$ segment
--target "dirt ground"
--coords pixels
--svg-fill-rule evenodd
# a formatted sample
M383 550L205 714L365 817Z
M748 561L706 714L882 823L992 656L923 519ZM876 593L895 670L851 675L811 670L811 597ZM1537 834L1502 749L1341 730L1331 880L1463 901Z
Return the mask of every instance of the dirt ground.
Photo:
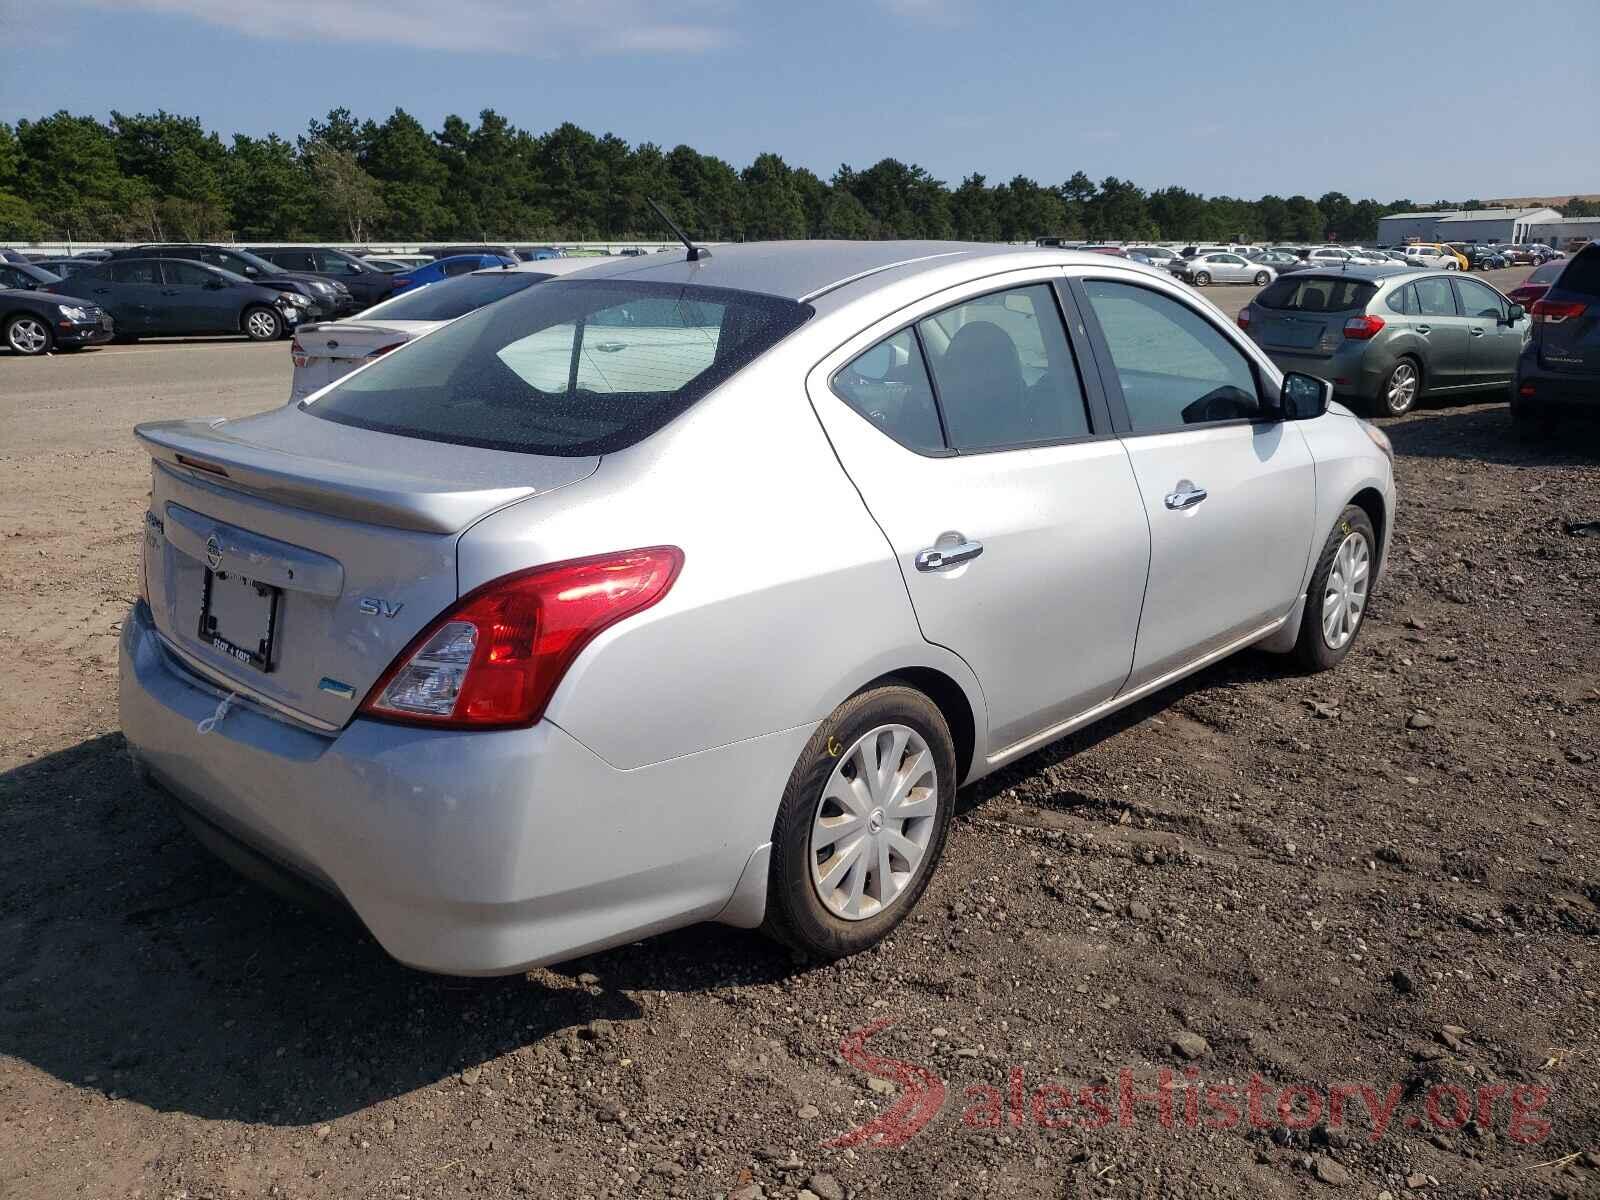
M126 433L136 419L256 410L287 395L285 349L215 343L143 346L34 361L0 359L0 1075L0 1196L185 1198L250 1196L867 1197L1600 1196L1600 531L1579 524L1600 519L1600 424L1572 424L1548 442L1522 443L1493 397L1391 421L1402 499L1391 569L1353 654L1336 673L1307 678L1258 653L1227 662L965 791L945 860L918 912L878 951L828 967L805 966L754 934L707 925L519 978L439 979L396 966L361 932L306 914L238 879L200 850L130 772L116 727L116 633L130 598L149 467Z

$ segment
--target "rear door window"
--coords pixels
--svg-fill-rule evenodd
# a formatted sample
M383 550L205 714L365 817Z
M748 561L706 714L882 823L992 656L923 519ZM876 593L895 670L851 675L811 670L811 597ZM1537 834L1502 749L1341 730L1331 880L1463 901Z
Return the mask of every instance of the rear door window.
M1415 297L1412 287L1407 285L1391 292L1385 299L1385 303L1389 310L1395 313L1405 315L1416 315L1417 310Z
M154 260L119 260L110 265L112 277L115 282L127 284L159 284L161 280L159 263Z
M1440 276L1418 279L1413 285L1416 295L1418 315L1427 316L1452 317L1457 315L1455 303L1448 279Z
M945 441L923 355L912 329L904 329L869 349L835 373L830 386L849 406L903 446L923 453L945 450Z
M324 250L314 252L314 269L324 274L349 276L361 273L359 268L343 256L335 252Z
M980 451L1051 442L1085 436L1090 432L1081 383L1051 287L1041 284L987 295L956 305L918 323L951 447L959 451Z
M613 452L648 436L797 328L811 315L811 307L792 300L726 289L636 281L555 279L471 313L350 376L314 402L301 402L308 413L336 422L414 438L538 454L580 456Z
M448 277L461 275L487 265L494 265L479 258L464 258L455 261L447 262L442 266L442 273Z

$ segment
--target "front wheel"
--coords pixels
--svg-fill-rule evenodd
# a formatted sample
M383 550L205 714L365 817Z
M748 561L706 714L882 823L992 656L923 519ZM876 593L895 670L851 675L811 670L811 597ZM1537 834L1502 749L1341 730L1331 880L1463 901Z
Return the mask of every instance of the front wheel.
M53 335L49 325L43 318L30 314L23 314L12 318L5 326L5 342L16 353L27 356L36 356L48 353L53 345Z
M774 827L764 931L810 956L831 959L859 953L885 938L918 902L942 854L954 806L957 778L953 742L944 716L924 693L893 681L852 696L821 724L802 752L783 795Z
M1194 284L1198 287L1203 287L1208 286L1211 280L1209 273L1202 271L1196 273L1193 278Z
M1338 665L1349 652L1366 614L1377 557L1375 536L1369 516L1358 505L1346 505L1321 552L1308 591L1296 653L1302 664L1311 671L1325 671Z
M1263 271L1257 273L1254 277L1254 284L1258 287L1264 287L1269 281L1269 276L1267 272Z
M283 329L283 321L279 314L270 308L262 306L246 309L242 323L244 332L251 340L264 342L277 340L281 336Z

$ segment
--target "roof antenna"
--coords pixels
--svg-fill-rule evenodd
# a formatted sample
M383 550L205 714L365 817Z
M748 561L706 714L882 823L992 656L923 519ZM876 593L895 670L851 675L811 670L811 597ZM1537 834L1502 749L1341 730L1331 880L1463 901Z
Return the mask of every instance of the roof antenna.
M687 252L686 259L692 263L712 256L710 250L696 245L660 204L650 197L646 197L646 202L656 214L686 248Z

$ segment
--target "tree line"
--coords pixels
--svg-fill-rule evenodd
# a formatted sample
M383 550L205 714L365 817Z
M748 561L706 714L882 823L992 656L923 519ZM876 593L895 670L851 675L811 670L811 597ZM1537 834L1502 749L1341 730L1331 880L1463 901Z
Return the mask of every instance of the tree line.
M1385 203L1329 192L1321 196L1210 197L1174 185L1150 192L1113 175L1096 182L1079 170L1057 185L1021 176L997 184L974 172L952 187L919 166L888 157L863 170L841 165L828 180L766 152L742 169L687 146L632 145L611 133L597 136L569 122L540 135L518 128L489 108L474 123L452 114L432 133L401 108L379 123L338 107L294 137L234 135L227 142L192 116L112 113L109 121L65 112L0 126L0 240L271 240L352 241L657 239L667 235L645 201L656 198L696 237L718 241L819 237L1022 241L1036 238L1309 241L1371 241L1381 215L1402 210L1482 207L1478 202Z

